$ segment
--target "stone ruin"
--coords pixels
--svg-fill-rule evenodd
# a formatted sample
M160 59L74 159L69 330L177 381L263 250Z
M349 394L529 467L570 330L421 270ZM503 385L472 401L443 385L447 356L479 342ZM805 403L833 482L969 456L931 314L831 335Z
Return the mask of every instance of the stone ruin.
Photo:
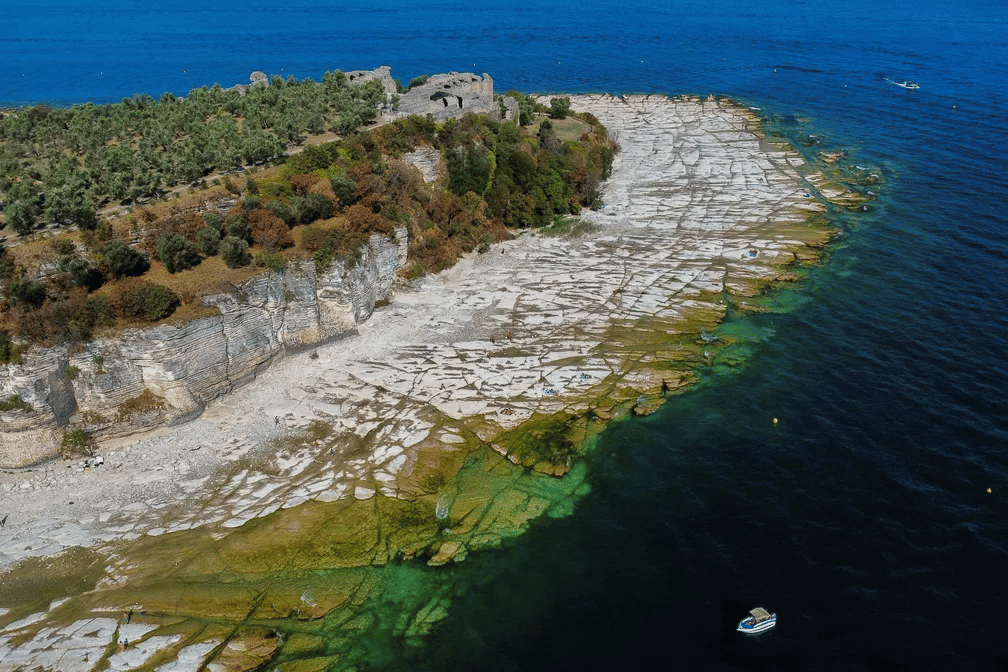
M375 80L380 81L385 92L387 105L397 91L397 87L395 82L391 75L391 68L388 66L381 66L373 70L360 70L344 72L349 83L360 84Z
M439 123L451 118L458 118L469 112L490 114L501 120L518 120L518 102L509 96L500 101L494 101L493 79L487 74L479 75L472 73L453 72L430 76L426 82L400 94L389 66L381 66L375 69L348 71L344 73L350 83L364 83L374 80L380 81L385 93L385 104L378 109L380 121L385 123L413 115L430 115ZM239 84L231 88L243 95L251 85L270 86L269 78L263 71L254 71L250 76L249 85Z
M501 120L518 119L518 102L508 96L503 100L503 114L501 104L494 100L493 80L488 74L478 75L471 73L450 72L431 76L425 83L414 87L407 92L399 94L389 66L381 66L375 69L350 71L344 73L350 83L363 83L374 80L380 81L385 92L387 102L379 110L381 121L387 122L413 115L424 116L430 114L438 122L460 117L469 111L494 115Z
M473 73L464 73L452 72L432 76L423 84L414 87L399 97L398 109L393 110L394 118L416 115L432 115L437 121L442 122L450 118L457 118L468 112L493 114L501 117L501 107L494 99L493 81L487 73L480 76Z

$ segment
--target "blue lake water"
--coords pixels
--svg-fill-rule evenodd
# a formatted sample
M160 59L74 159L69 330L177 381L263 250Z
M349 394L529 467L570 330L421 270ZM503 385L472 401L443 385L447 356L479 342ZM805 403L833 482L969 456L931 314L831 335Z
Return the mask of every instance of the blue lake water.
M808 280L778 299L795 305L790 313L750 318L763 335L742 370L711 371L700 388L673 400L656 416L611 426L591 460L593 492L568 519L543 522L500 551L476 554L450 572L455 596L451 614L422 651L396 650L396 642L375 641L386 669L781 669L1005 669L1008 656L1002 625L1008 617L1008 229L1005 152L1008 147L1008 12L1003 3L911 0L609 2L467 3L415 2L178 2L152 9L121 0L99 3L44 1L0 8L0 103L115 101L139 91L183 93L201 84L245 82L252 69L318 79L324 72L390 65L399 80L455 69L491 73L498 90L723 94L759 108L795 143L812 135L883 176L879 199L862 215L837 217L843 234ZM733 626L756 603L779 613L775 633L754 642L737 638ZM916 92L887 82L918 81Z

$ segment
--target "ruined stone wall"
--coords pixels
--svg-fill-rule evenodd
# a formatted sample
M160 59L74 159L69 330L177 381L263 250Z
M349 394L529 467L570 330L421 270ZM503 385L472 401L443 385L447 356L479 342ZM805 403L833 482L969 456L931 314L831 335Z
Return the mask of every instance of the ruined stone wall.
M344 72L349 82L358 84L376 80L380 82L385 92L385 102L378 110L380 120L385 123L411 115L432 116L440 123L450 118L459 118L467 112L491 114L502 120L518 119L518 104L513 98L507 97L503 99L504 110L494 99L493 79L487 74L479 75L468 72L453 72L431 76L426 83L412 88L408 92L399 94L389 66L381 66L372 70L357 70ZM250 85L239 84L232 88L243 94L249 86L261 85L270 86L269 80L263 71L255 71L250 76Z
M381 82L386 95L386 100L391 100L391 97L397 93L397 87L395 82L391 75L391 68L388 66L381 66L373 70L366 70L348 71L344 73L350 83L359 84L365 83L372 80L377 80Z
M376 304L391 297L397 274L406 265L408 241L406 227L400 227L392 240L375 235L363 249L360 262L352 267L335 261L320 277L312 261L290 263L284 271L261 276L234 288L232 292L205 297L204 303L216 307L220 313L181 324L129 330L112 339L99 339L72 353L64 346L28 351L21 364L0 366L0 399L16 393L36 411L0 413L0 467L20 467L57 456L63 431L68 427L85 427L100 437L118 436L189 419L201 413L206 403L250 381L288 349L304 347L354 332L357 325L370 317ZM78 371L71 380L70 366Z
M493 79L487 74L480 76L473 73L452 73L431 76L425 84L414 87L400 96L398 108L392 117L403 117L413 115L431 115L439 122L455 117L459 117L468 112L500 115L500 105L494 101Z

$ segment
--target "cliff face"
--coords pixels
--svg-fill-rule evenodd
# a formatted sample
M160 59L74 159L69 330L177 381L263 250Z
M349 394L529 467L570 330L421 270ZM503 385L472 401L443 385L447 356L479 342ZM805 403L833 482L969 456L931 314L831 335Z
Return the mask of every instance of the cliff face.
M406 228L398 229L392 241L375 235L363 249L360 262L352 267L336 261L320 276L311 261L290 264L281 272L258 277L228 293L206 296L203 302L219 309L219 314L180 325L166 325L127 331L115 338L91 341L83 350L70 353L66 346L31 350L20 365L0 366L0 398L16 394L36 410L0 413L0 467L20 467L58 456L62 434L67 427L85 427L98 436L117 436L185 420L201 413L207 402L247 382L289 348L304 347L353 332L358 324L371 316L377 302L389 299L399 270L405 266L408 245Z

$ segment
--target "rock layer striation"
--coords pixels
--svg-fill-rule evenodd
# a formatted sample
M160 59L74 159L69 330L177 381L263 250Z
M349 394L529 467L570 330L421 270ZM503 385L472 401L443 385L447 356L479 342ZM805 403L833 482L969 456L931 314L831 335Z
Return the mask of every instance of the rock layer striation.
M246 383L287 352L354 333L359 323L369 318L377 304L390 298L397 275L406 262L407 232L401 227L391 240L374 235L362 251L360 262L352 266L336 261L319 276L312 260L290 264L281 272L260 276L227 292L204 297L203 302L218 309L218 314L178 325L168 324L146 329L134 329L112 339L98 339L73 352L64 346L30 351L21 364L0 367L0 396L18 395L34 408L33 412L16 411L0 416L0 468L21 467L58 456L63 428L84 425L101 437L120 436L193 418L205 408L206 403ZM67 374L71 366L80 373L72 378Z
M574 96L573 108L592 112L617 136L622 147L603 193L605 207L564 228L519 236L395 294L366 320L335 289L330 304L343 319L322 320L322 307L270 322L265 307L288 286L266 277L248 291L259 311L244 318L261 326L241 343L223 340L230 353L266 352L321 338L326 323L348 336L261 370L267 359L241 354L257 381L220 397L196 419L164 431L105 444L103 464L60 465L0 475L0 505L13 512L0 551L0 564L80 546L100 549L109 560L102 584L79 599L40 608L0 604L0 670L82 658L84 650L113 651L112 625L98 619L118 615L136 598L150 611L136 649L183 670L224 664L219 641L232 640L250 651L260 639L249 627L289 617L324 619L336 610L348 638L371 623L366 600L385 580L375 573L393 557L424 558L433 565L453 562L517 533L539 515L564 515L587 489L586 467L568 454L545 457L528 448L557 436L562 419L588 415L609 419L631 405L646 413L665 392L690 381L695 370L716 361L725 343L709 335L732 305L740 309L768 281L791 278L790 262L811 257L830 231L810 223L828 207L799 153L763 138L756 118L734 105L693 98ZM395 641L421 635L446 613L447 599L433 585L392 627ZM334 661L330 648L318 646L318 667L354 664L350 639ZM160 385L186 378L181 370L160 364ZM222 325L229 310L241 315L237 299L221 296ZM304 588L321 567L347 569ZM411 563L390 564L388 572L410 572ZM328 296L317 279L315 304ZM250 658L241 670L263 664ZM292 635L284 647L300 647Z

